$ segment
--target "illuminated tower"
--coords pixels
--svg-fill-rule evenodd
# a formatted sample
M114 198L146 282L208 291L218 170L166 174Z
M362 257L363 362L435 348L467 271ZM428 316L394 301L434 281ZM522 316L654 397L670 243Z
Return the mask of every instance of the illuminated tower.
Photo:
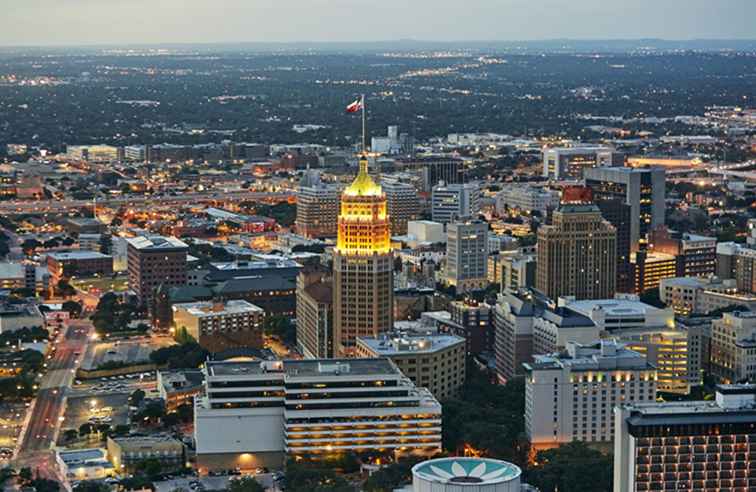
M393 328L393 259L390 243L391 224L387 212L387 199L381 188L369 175L367 157L360 158L360 168L356 180L342 193L338 226L337 246L334 251L334 335L333 346L335 355L351 355L358 336L374 337Z

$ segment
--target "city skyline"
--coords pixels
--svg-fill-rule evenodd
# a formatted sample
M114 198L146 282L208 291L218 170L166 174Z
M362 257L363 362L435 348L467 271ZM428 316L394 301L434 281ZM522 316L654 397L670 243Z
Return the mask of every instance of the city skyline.
M756 17L756 4L743 0L731 0L724 6L703 0L688 1L672 0L660 4L646 0L627 5L619 13L615 5L597 0L583 0L567 4L554 0L527 3L520 0L476 0L465 5L466 23L459 24L459 6L447 0L432 2L425 0L407 4L394 0L368 6L365 2L345 0L328 0L311 3L298 0L283 5L270 2L225 1L222 9L210 2L167 0L159 4L138 0L127 2L93 2L89 0L75 0L63 3L44 0L18 5L6 12L0 39L0 46L43 46L178 43L313 42L370 42L390 40L483 41L525 41L562 39L581 40L635 39L654 38L677 40L702 39L756 39L756 26L747 20ZM674 14L676 22L672 25L666 21ZM659 15L648 16L649 9L656 11ZM369 18L369 25L359 22Z

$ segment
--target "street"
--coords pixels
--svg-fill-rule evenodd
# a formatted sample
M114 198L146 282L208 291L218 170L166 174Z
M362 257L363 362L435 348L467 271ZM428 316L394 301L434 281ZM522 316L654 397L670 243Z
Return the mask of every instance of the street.
M71 319L62 335L54 342L57 349L52 354L52 358L46 360L47 370L40 384L40 389L29 411L30 417L22 436L16 456L16 468L27 466L44 478L58 479L56 466L50 449L55 443L56 436L64 411L66 395L69 390L82 354L86 349L92 327L88 321Z

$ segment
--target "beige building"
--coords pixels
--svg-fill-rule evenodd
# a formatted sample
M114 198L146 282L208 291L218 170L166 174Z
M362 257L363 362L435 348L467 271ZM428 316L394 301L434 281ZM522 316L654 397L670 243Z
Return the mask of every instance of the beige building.
M172 306L175 333L178 338L184 331L193 338L203 347L212 352L218 352L229 349L238 348L263 348L263 323L265 316L265 311L261 308L244 300L230 300L225 302L204 301L189 303L180 303Z
M297 302L296 306L297 332L296 338L298 349L307 358L333 358L333 283L329 280L324 280L322 274L301 272L297 280Z
M711 373L722 381L728 383L733 383L746 380L753 381L756 376L756 312L732 312L725 313L721 319L712 321L710 367Z
M367 358L389 357L405 375L410 378L415 385L427 388L437 400L441 401L459 395L459 391L465 380L466 367L465 346L465 338L453 335L429 334L417 334L394 332L374 337L361 337L357 339L357 356Z
M406 183L383 181L382 188L386 195L388 211L391 224L391 232L392 236L407 234L408 230L407 222L417 218L420 212L420 203L418 193L414 186Z
M735 279L702 278L682 277L661 280L660 288L660 298L666 304L673 307L676 313L681 315L696 314L707 314L712 311L732 306L742 306L756 311L756 295L743 293L738 293Z
M390 241L390 226L386 197L381 188L369 175L367 158L363 156L360 160L358 174L354 181L342 194L338 228L337 245L333 254L334 310L334 324L333 347L334 355L345 356L353 352L358 336L375 336L393 328L393 256Z
M553 299L563 296L573 296L577 299L604 299L613 297L615 292L617 263L616 258L617 237L615 228L607 221L603 219L600 211L595 205L584 203L566 203L554 212L552 224L539 227L538 233L538 243L536 274L536 288Z
M297 195L297 208L296 225L297 233L308 238L324 238L335 237L337 232L337 221L339 206L339 192L336 187L319 184L312 186L304 186L299 188Z
M473 220L448 224L447 231L446 265L445 272L446 283L455 287L458 294L474 290L485 289L488 285L488 223L481 221Z
M151 459L156 459L166 468L178 469L184 467L186 462L184 444L180 441L170 436L131 436L127 437L107 437L107 444L108 458L118 472L131 472L138 463Z

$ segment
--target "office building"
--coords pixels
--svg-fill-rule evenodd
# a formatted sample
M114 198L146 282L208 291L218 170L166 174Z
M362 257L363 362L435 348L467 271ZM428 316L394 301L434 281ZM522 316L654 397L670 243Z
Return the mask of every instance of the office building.
M729 242L727 243L719 243L716 248L717 258L717 276L726 279L733 278L736 282L736 286L739 292L746 293L756 294L756 250L736 243Z
M382 452L399 457L409 455L431 456L441 451L441 406L426 388L417 388L388 358L375 359L334 359L236 362L209 362L204 365L206 388L204 395L196 400L194 426L197 466L201 475L215 470L239 469L246 471L262 466L279 467L287 456L308 456L314 458L347 452Z
M705 278L695 277L677 277L662 280L659 288L661 301L674 308L675 312L680 315L699 314L707 314L715 310L726 308L732 306L739 306L756 311L756 295L738 293L735 279L729 279L723 280L716 277Z
M508 380L524 374L524 362L531 362L533 351L533 322L535 311L535 305L524 296L518 296L512 292L504 291L499 297L494 309L494 325L495 339L494 346L496 375L498 384L505 384Z
M333 358L333 282L329 279L325 279L323 273L309 273L301 272L297 280L297 297L296 310L297 346L300 352L307 358Z
M631 254L630 262L633 270L634 282L634 292L638 294L642 294L647 291L659 288L661 282L665 279L673 278L677 276L677 260L675 256L669 254L651 251L643 250Z
M229 300L224 302L218 301L212 301L185 303L177 303L172 306L175 335L179 340L188 335L194 339L201 346L213 354L236 348L254 348L258 349L263 347L263 323L265 316L265 311L259 307L244 300Z
M325 185L318 181L310 186L301 186L297 193L297 213L295 222L297 233L308 238L331 238L337 235L338 216L340 196L339 191L335 186Z
M92 448L76 449L56 448L55 453L55 462L62 477L70 482L88 480L100 480L115 475L116 471L108 458L107 450L103 448Z
M439 402L459 395L460 390L465 381L466 361L465 340L459 336L433 333L417 333L396 331L382 334L377 337L360 337L357 341L357 356L363 358L378 358L385 357L391 359L403 374L411 379L414 384L428 389Z
M594 199L598 202L604 199L617 198L625 201L631 208L631 224L630 231L631 251L635 253L639 249L644 249L650 233L653 229L664 224L665 218L665 172L663 168L604 167L585 170L585 184L593 190Z
M499 262L501 266L501 291L503 292L508 289L514 291L524 288L530 288L535 286L536 272L536 255L523 252L519 251L508 251L500 253L499 258Z
M463 162L460 158L441 156L432 156L430 157L406 158L395 159L395 167L397 171L415 171L420 173L422 184L422 191L428 192L440 182L452 184L464 183L464 173Z
M488 250L488 223L481 221L454 222L447 225L446 261L445 278L447 284L455 287L458 294L486 288L488 284L487 274Z
M159 286L170 287L186 285L187 275L187 258L188 246L177 238L158 236L142 236L127 239L128 245L128 270L129 286L141 303L151 308L154 297L155 290Z
M185 405L193 406L195 396L198 396L203 388L203 373L199 370L183 369L185 370L158 370L156 374L156 384L159 396L164 401L166 412L172 412Z
M545 216L548 210L556 209L559 205L560 201L560 192L546 188L535 187L530 185L511 184L509 183L504 185L502 190L496 196L496 210L498 214L503 215L506 209L515 209L525 213L538 212Z
M614 492L624 492L667 490L749 492L756 489L756 479L753 468L756 457L756 386L752 385L717 386L715 399L711 401L691 401L629 404L615 409L614 470Z
M353 351L358 336L374 336L393 328L393 257L390 242L390 225L387 209L386 197L379 185L374 182L368 173L368 161L364 155L360 160L360 170L354 181L342 194L337 243L333 256L334 322L333 349L335 355L345 355Z
M424 220L407 221L407 234L408 242L413 248L419 246L436 244L437 243L443 243L447 240L444 231L444 224L436 222Z
M69 145L66 149L66 157L70 159L81 160L89 162L107 162L119 160L122 156L122 149L118 147L107 145Z
M26 289L38 293L46 293L50 286L50 276L46 267L28 263L2 262L0 265L0 290Z
M602 218L600 210L594 204L584 201L564 203L553 213L552 225L543 225L538 229L536 277L536 288L554 300L561 296L573 296L578 299L595 299L610 298L614 296L616 288L617 254L617 237L616 230L609 222Z
M384 180L382 183L382 188L386 196L388 213L391 225L391 233L393 236L408 234L407 223L417 218L420 212L420 203L418 193L414 186L404 183Z
M480 191L478 185L473 183L457 184L448 184L443 182L433 186L431 198L431 205L432 221L447 224L456 220L467 218L477 218L480 211Z
M625 203L624 199L613 197L594 196L594 201L601 212L602 217L608 221L616 229L617 237L617 283L616 288L617 292L626 293L630 293L634 292L634 276L632 266L630 262L631 246L631 206Z
M133 473L138 465L147 460L157 460L164 470L175 470L185 468L186 464L185 448L182 442L170 436L129 436L127 437L107 437L108 458L119 473Z
M525 429L532 447L536 449L550 448L574 441L591 442L608 442L613 440L615 423L613 412L614 406L626 403L644 403L656 401L656 370L642 355L611 341L601 341L586 345L569 341L565 352L551 355L534 355L534 361L525 364L526 375L525 400Z
M54 285L56 285L62 279L69 279L73 277L111 276L113 272L113 260L111 256L94 251L77 250L75 251L47 253L47 267Z
M583 178L585 172L591 168L611 166L624 166L624 154L620 153L609 147L599 146L579 146L577 147L567 147L551 148L543 150L543 176L555 180L570 180L577 181Z
M713 320L711 330L710 367L710 373L723 382L730 383L746 381L756 381L756 312L737 311L728 313L724 313L722 318Z
M449 304L449 319L439 324L438 331L455 335L465 339L466 345L466 352L468 356L474 356L483 353L493 353L495 336L493 323L494 319L493 306L484 302L480 303L471 299L459 301L454 301Z
M650 248L655 252L673 255L676 259L676 277L708 277L716 274L716 250L717 242L716 238L672 231L665 226L661 226L651 230L650 241Z

